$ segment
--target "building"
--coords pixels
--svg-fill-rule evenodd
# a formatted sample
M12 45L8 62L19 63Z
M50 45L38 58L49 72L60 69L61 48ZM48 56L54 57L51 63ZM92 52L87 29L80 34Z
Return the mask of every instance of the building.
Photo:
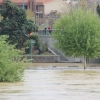
M95 3L100 2L100 0L85 0L88 2L97 2Z
M52 28L55 21L60 18L60 15L57 10L51 10L51 12L49 14L45 15L45 23L47 27L51 27Z
M45 11L44 13L44 7L43 2L37 2L36 5L36 22L39 26L43 24L44 24L45 20L44 19L44 15ZM34 10L34 12L35 12L35 11Z
M40 2L36 0L28 0L28 9L29 9L35 13L35 21L38 26L42 25L43 23L44 25L44 6L43 2Z
M35 21L37 25L40 25L44 23L44 7L43 2L38 2L35 0L11 0L11 2L12 2L18 6L18 7L22 7L23 9L23 5L26 10L29 9L33 12L34 12L35 16ZM4 4L5 0L0 0L0 7L1 9Z
M85 6L89 7L87 8L93 8L91 9L95 10L97 6L97 4L100 4L100 0L63 0L65 3L70 4L72 5L70 6L75 6L79 5L80 7L80 5L84 7Z
M65 1L67 3L75 5L78 1L76 0L62 0Z

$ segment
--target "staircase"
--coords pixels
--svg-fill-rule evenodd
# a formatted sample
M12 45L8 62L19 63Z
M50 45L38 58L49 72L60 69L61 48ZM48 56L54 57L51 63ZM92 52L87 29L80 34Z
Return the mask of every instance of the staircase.
M72 63L76 62L80 62L80 59L78 59L74 57L67 57L59 50L55 48L54 49L54 44L55 40L50 36L52 35L42 35L38 34L40 38L40 40L44 43L46 43L50 51L54 53L55 55L59 55L60 57L60 62L74 62Z
M50 48L51 50L52 51L56 54L60 56L60 62L65 62L69 60L59 51L54 48Z

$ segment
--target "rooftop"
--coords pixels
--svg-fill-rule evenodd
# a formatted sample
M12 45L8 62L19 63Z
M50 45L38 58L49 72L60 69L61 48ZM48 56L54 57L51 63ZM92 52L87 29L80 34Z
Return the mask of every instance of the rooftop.
M14 3L18 3L16 4L21 3L24 2L21 0L10 0ZM25 5L26 4L28 4L28 0L24 0ZM0 0L0 3L3 3L4 1L5 0Z

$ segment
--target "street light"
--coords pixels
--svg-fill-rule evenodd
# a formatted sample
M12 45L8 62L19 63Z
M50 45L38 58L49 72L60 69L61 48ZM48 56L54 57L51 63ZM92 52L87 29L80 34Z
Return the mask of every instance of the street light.
M32 53L33 49L32 51L33 47L33 44L36 42L31 39L29 46L30 50L29 48L30 56L31 60L30 58L31 64L33 60L32 57ZM32 31L29 35L23 34L28 38L33 35Z
M30 54L31 60L30 60L32 64L32 52L33 44L36 43L32 40L31 39L30 46Z
M24 10L24 0L22 0L22 7Z
M80 0L78 0L78 8L80 5Z

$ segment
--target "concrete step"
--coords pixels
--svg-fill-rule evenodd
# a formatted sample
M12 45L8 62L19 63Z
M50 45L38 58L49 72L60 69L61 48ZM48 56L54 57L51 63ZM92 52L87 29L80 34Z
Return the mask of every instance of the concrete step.
M50 48L54 53L60 56L60 61L68 61L68 60L61 52L54 48Z

